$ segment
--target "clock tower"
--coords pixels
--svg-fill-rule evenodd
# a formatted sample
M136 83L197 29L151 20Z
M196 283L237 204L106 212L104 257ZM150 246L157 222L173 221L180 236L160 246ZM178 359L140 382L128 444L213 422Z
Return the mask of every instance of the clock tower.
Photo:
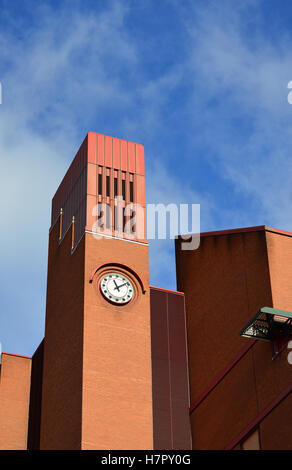
M142 145L90 132L86 137L52 200L52 217L49 241L47 297L44 349L40 439L40 449L153 449L152 388L150 312L150 302L148 272L148 248L145 232L145 205L144 150Z

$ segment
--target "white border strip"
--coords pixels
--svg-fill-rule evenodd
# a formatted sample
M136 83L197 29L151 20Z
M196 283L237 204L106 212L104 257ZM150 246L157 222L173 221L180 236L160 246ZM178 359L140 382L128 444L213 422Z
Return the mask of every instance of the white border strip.
M98 234L97 235L102 237L124 241L141 245L148 246L148 243L146 242L139 242L134 240L130 240L125 238L113 236L111 235L105 234L101 232L94 232L86 230L85 231L84 233L88 233L94 235Z

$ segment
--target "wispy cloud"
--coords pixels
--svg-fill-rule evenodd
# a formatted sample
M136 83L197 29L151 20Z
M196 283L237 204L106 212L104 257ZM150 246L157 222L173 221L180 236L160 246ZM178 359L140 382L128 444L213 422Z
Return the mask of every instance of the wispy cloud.
M209 2L208 6L194 11L196 21L194 25L187 21L190 39L189 62L194 78L194 89L192 103L194 107L194 126L200 127L200 140L217 171L234 185L235 193L251 197L250 219L256 214L260 223L274 224L284 228L292 228L292 220L290 216L292 197L291 179L292 175L291 148L292 130L292 107L287 104L287 84L291 77L292 54L287 34L279 32L275 42L268 38L263 27L260 8L265 6L259 0L250 2L238 2L237 6L230 7L230 2Z

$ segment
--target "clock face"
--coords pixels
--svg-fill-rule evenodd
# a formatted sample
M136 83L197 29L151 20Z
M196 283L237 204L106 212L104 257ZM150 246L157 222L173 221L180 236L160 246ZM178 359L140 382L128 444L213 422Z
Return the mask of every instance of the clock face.
M100 284L100 288L102 293L106 299L113 303L122 305L127 303L133 298L134 292L133 286L130 280L125 276L119 273L112 272L108 273L101 278Z

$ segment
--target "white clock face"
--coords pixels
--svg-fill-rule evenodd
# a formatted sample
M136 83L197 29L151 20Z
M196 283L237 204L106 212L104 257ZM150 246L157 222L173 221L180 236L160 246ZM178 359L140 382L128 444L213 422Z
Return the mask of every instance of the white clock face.
M118 273L112 272L103 276L100 282L100 288L102 293L106 299L116 304L126 304L132 299L134 294L134 290L131 281L125 276Z

